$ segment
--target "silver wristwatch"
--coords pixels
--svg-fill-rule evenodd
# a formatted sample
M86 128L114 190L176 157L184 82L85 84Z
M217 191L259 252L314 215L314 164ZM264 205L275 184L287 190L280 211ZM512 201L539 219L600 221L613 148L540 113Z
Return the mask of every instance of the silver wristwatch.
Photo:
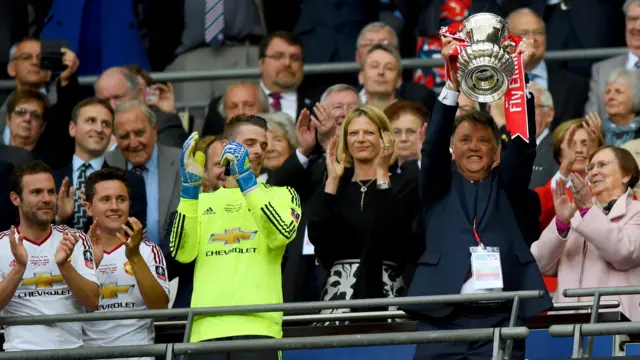
M386 181L382 182L377 182L376 187L376 188L380 190L389 189L391 187L390 182Z

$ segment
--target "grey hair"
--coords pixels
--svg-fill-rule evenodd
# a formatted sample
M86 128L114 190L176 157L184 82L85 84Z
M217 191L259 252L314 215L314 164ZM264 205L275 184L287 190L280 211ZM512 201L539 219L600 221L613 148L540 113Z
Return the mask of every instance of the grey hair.
M541 99L543 105L545 106L553 109L554 107L553 99L551 93L546 88L535 83L528 83L528 88L531 92L538 91L540 92L540 101Z
M137 75L130 71L125 68L122 68L123 72L123 76L128 88L135 94L140 90L141 84L139 80Z
M528 13L533 15L540 20L543 26L543 30L546 30L546 24L545 24L543 19L536 13L534 11L527 7L523 7L515 10L508 14L508 15L505 19L505 21L510 27L513 17L519 14Z
M115 108L114 113L114 120L117 116L117 115L131 110L137 107L141 109L145 116L149 121L149 122L152 127L156 122L156 116L154 112L143 102L138 99L133 99L122 103Z
M14 61L15 60L17 55L17 51L19 43L15 43L17 44L12 45L9 52L9 57L10 61Z
M398 71L399 74L402 74L403 70L402 64L401 57L397 49L391 46L382 44L377 44L371 47L365 56L360 67L361 67L361 71L364 71L367 60L370 55L377 50L381 50L386 52L393 56L397 63Z
M630 85L631 92L631 111L634 113L640 113L640 72L635 70L629 70L625 68L619 68L611 72L607 81L607 86L617 81L623 81Z
M141 87L141 84L139 80L137 75L123 67L117 67L116 69L121 71L126 84L129 89L132 93L137 95L138 92ZM97 88L100 80L105 72L109 71L111 69L107 69L99 76L97 81L94 84L94 92L98 93Z
M335 92L350 91L354 92L358 98L359 99L360 99L360 95L358 91L353 87L349 85L341 83L339 83L331 86L325 90L323 94L321 95L320 102L322 104L326 104L328 99L328 96Z
M356 49L361 45L362 38L366 32L373 31L388 30L392 35L392 40L390 45L396 48L399 48L399 42L397 34L394 29L385 23L380 21L370 23L363 27L358 36L357 40Z
M627 15L628 17L628 12L631 5L634 4L637 6L640 6L640 0L626 0L624 4L623 5L623 12L626 18Z
M295 122L290 115L281 111L276 112L264 113L256 115L265 119L267 124L268 130L282 130L286 138L290 148L293 152L298 146L298 142L296 136Z
M269 101L268 97L259 85L254 82L246 80L241 80L230 85L225 92L222 97L218 104L217 111L221 114L223 118L226 118L226 113L225 108L226 98L228 90L236 86L243 85L248 85L255 86L258 92L260 109L259 112L263 113L264 112L268 113L272 111Z

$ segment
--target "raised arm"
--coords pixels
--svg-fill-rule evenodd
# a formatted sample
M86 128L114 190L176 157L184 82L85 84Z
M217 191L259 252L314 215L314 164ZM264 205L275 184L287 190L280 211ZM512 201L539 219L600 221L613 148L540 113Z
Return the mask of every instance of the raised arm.
M24 236L20 234L16 240L16 231L14 226L12 226L7 239L0 237L0 241L9 241L9 247L15 261L15 266L5 275L0 269L0 311L11 301L17 289L20 285L28 262L28 254L23 244Z
M222 166L228 166L232 176L235 180L244 196L251 213L252 217L272 249L283 247L294 238L301 215L301 206L299 196L291 187L270 187L266 185L262 186L258 185L256 177L251 171L248 150L241 144L231 140L225 145L222 155Z
M86 311L94 311L98 308L99 300L99 287L97 278L95 272L95 265L93 253L93 248L90 240L84 233L74 230L72 231L66 231L55 253L55 260L61 275L79 304L85 307Z
M173 226L170 242L170 251L173 258L182 263L188 263L193 261L196 257L198 250L199 235L200 227L198 221L198 201L202 179L204 175L204 154L200 152L194 153L194 149L198 139L198 132L193 132L183 145L180 165L182 180L180 196L180 200Z
M513 195L520 195L526 192L530 183L536 154L536 136L535 105L534 96L527 89L524 94L519 94L526 99L529 141L528 142L518 136L512 140L502 156L500 167L500 176L503 187L508 194ZM523 68L527 68L533 56L533 51L528 45L526 40L522 40L517 50L517 54L521 54L522 64ZM510 107L517 106L516 102L512 101Z
M588 242L596 248L601 256L614 268L619 271L625 271L640 265L640 212L636 212L626 223L613 222L596 206L592 206L583 217L574 217L572 220L572 226L576 232L583 236ZM626 200L628 202L633 201L629 195ZM628 206L626 211L633 211Z
M445 193L451 182L451 163L452 159L450 149L451 136L454 127L455 115L458 107L459 85L455 72L451 70L450 79L438 98L431 117L421 151L421 170L419 178L419 194L422 202L433 202ZM448 55L458 43L449 38L443 38L442 56L449 61ZM452 61L448 69L455 69Z
M450 149L451 136L454 126L455 116L457 109L457 103L459 92L447 89L443 89L436 104L427 129L426 137L421 150L421 163L419 187L420 197L421 201L435 201L440 195L444 194L451 181L451 163L452 159Z
M535 121L535 104L533 94L528 93L526 102L528 122L529 142L519 137L512 139L503 154L500 165L500 174L503 185L508 194L514 193L521 193L527 190L530 182L536 155L536 140L535 136L536 132Z

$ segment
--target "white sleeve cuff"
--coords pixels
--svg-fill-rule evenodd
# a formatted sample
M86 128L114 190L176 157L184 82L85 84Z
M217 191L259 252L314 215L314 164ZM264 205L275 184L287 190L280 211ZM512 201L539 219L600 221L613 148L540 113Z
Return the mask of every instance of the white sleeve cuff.
M438 98L440 102L441 102L446 105L451 106L458 106L458 100L460 93L452 90L449 90L445 88L443 88Z
M309 158L305 157L297 148L295 153L298 159L298 160L304 169L306 169L309 163Z
M553 177L551 181L551 189L554 190L556 185L557 181L562 178L565 182L566 183L566 187L568 188L572 185L571 180L570 178L565 178L561 175L559 171L557 171L555 175Z

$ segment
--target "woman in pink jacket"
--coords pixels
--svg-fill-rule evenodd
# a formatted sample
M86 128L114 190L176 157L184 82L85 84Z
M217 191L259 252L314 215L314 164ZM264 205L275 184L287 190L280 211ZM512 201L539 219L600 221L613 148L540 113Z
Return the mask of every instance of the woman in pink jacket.
M558 284L554 302L586 301L591 299L563 298L562 291L568 288L579 288L640 285L640 201L633 200L633 188L640 178L640 170L634 158L627 150L608 145L600 148L593 154L587 167L587 179L575 173L570 175L572 184L573 202L569 199L564 181L560 179L553 192L556 217L543 232L539 240L532 245L532 252L543 275L552 276L557 274ZM635 321L640 320L640 294L607 298L620 300L621 306L620 310L628 317ZM591 194L588 188L591 183Z

